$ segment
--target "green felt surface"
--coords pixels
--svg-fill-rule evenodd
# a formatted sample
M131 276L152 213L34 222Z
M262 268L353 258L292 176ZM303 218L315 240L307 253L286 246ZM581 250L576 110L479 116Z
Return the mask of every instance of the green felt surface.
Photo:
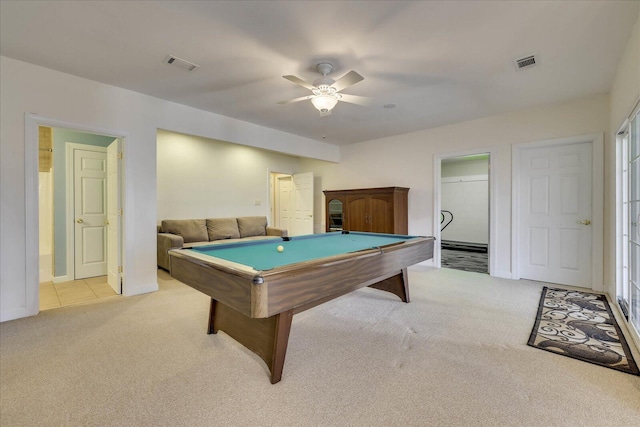
M295 263L369 249L402 242L414 238L410 236L352 232L348 234L331 233L292 237L290 241L284 241L280 239L254 241L229 244L222 244L198 247L191 249L199 253L249 266L257 270L267 270L277 267ZM276 251L279 245L283 246L284 252Z

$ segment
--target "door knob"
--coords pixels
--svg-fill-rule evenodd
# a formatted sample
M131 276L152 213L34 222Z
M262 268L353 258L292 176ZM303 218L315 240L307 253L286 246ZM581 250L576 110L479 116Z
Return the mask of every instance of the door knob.
M105 221L105 225L109 225L110 224L108 219L106 220Z
M80 218L75 221L80 224L84 222L82 218Z
M578 220L577 223L579 224L586 225L590 225L591 223L591 221L589 220Z

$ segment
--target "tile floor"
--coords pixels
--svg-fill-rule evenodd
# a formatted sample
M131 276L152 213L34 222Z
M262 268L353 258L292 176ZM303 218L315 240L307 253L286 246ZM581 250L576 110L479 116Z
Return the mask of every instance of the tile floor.
M106 275L97 277L58 283L46 282L40 283L40 311L44 310L77 304L117 295L108 284Z

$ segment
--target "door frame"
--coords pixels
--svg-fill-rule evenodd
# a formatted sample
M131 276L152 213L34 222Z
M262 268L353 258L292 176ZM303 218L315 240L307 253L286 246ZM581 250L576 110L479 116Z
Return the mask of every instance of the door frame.
M604 137L602 133L591 134L512 144L512 197L511 204L512 210L511 233L512 237L511 250L512 279L518 280L521 278L519 268L520 253L518 247L520 239L519 233L520 227L520 195L518 190L521 182L521 164L520 159L522 151L526 149L562 146L583 143L591 143L592 151L592 211L591 215L592 235L592 269L591 273L592 279L591 290L604 292L603 251L604 207Z
M75 263L76 254L75 239L75 234L73 226L73 222L68 221L75 217L75 193L74 189L75 181L75 161L74 154L75 150L102 152L106 155L106 147L85 144L79 143L65 142L66 170L66 216L67 220L66 235L67 243L66 247L67 267L67 276L69 280L76 280Z
M117 295L122 295L122 254L121 247L122 213L121 206L122 198L121 177L123 159L122 152L122 138L115 138L107 147L107 162L106 166L107 178L106 186L107 194L107 260L107 282ZM115 171L111 172L113 167L115 167ZM109 178L110 175L116 178Z
M126 147L125 143L128 133L116 130L78 124L40 116L32 113L25 113L25 253L25 289L27 305L26 309L27 313L39 313L39 307L39 185L38 170L39 136L38 127L43 126L58 128L63 128L83 132L108 136L121 139L123 156ZM125 245L126 217L123 216L123 225L118 237L121 243L121 258L123 270L126 266ZM122 164L119 176L121 188L125 189L124 181L127 174L125 170L126 163ZM121 207L125 209L126 195L121 193ZM126 282L123 274L122 279L123 294L126 286Z
M498 277L496 264L497 260L496 218L497 206L497 185L495 167L497 155L497 148L491 147L462 151L442 153L434 155L434 190L433 235L435 239L433 263L435 267L441 268L441 237L440 222L441 200L441 187L442 183L441 172L441 166L442 160L452 158L483 154L489 154L489 168L488 172L489 186L489 231L488 254L489 258L488 269L488 275Z
M629 225L628 209L629 193L625 180L629 179L624 170L628 165L627 153L622 152L629 147L624 147L623 140L625 136L630 138L630 129L631 123L636 114L640 113L640 99L638 99L618 130L615 137L615 162L616 184L615 219L616 224L615 243L615 286L609 294L615 300L632 339L640 349L640 332L632 323L630 317L631 306L625 306L629 301L624 300L625 287L631 296L632 289L629 283L628 271L629 263L627 246L629 242L628 236L624 237ZM624 201L628 203L624 207Z

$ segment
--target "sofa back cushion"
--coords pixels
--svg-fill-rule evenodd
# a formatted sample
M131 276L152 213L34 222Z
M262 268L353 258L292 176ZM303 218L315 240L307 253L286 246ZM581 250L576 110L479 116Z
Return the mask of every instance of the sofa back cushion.
M267 218L264 216L258 216L254 217L238 217L237 219L240 236L241 238L255 236L265 236L266 234Z
M184 220L162 220L162 231L166 233L170 233L182 236L185 243L207 241L209 241L207 231L206 224L204 219L188 219Z
M208 240L212 241L224 239L235 239L240 238L240 235L236 218L215 218L206 220L206 226L208 234Z

